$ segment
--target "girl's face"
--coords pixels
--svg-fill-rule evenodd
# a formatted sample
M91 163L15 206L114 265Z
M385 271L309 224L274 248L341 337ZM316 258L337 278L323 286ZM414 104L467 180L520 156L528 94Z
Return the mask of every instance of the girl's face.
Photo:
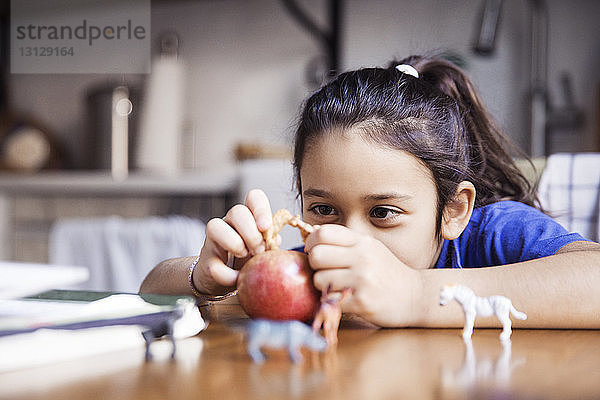
M411 268L418 269L431 268L437 260L442 243L436 236L436 189L431 172L417 158L403 151L393 150L363 139L361 135L350 130L348 134L340 133L325 135L312 145L305 154L300 174L302 186L303 219L310 224L339 224L361 233L372 236L385 244L398 259Z

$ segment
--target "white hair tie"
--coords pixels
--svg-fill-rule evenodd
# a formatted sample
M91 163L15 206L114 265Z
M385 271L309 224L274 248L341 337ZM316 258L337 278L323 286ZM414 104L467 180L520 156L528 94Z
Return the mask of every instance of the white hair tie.
M395 67L398 71L402 72L402 73L410 75L416 78L419 78L419 74L417 70L413 67L411 65L405 64L400 64Z

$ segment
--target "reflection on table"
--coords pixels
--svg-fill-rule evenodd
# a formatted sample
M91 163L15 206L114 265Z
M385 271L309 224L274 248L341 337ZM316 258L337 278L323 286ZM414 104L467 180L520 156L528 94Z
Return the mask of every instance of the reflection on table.
M246 352L243 328L245 317L237 305L216 304L204 309L205 316L211 320L208 329L197 336L179 342L175 361L169 360L170 346L167 340L153 344L155 360L145 364L143 348L61 363L53 366L19 371L0 375L0 399L105 399L109 398L132 399L240 398L247 399L282 398L370 399L377 398L458 399L467 398L600 398L600 331L513 330L512 342L504 344L498 339L499 329L476 329L471 342L462 340L460 329L374 329L349 318L343 319L337 348L322 354L303 350L304 362L297 364L290 362L286 351L264 349L267 359L264 364L254 364Z

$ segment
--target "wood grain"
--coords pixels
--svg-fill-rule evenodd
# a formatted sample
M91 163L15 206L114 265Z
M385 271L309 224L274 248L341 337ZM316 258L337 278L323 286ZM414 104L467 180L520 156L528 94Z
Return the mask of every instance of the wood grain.
M195 337L180 341L177 358L172 361L166 356L170 350L168 341L155 342L156 360L148 363L143 361L143 348L62 363L52 366L14 372L0 375L0 398L5 399L231 399L376 399L407 398L430 399L495 398L559 399L600 397L600 332L589 330L514 330L511 347L503 347L498 339L499 329L475 329L471 347L463 341L459 329L374 329L356 319L344 318L340 332L338 348L321 355L303 351L304 361L296 366L290 362L285 352L278 350L265 351L269 359L262 365L254 364L246 353L242 326L246 318L237 304L217 304L202 308L204 315L211 320L208 329Z

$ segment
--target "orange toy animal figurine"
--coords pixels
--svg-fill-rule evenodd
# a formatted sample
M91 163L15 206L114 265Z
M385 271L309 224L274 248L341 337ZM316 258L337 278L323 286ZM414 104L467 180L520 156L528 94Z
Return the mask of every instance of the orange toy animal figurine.
M323 335L328 343L328 347L331 348L336 345L338 340L337 335L338 330L342 315L341 303L345 297L350 294L351 290L349 287L339 292L331 292L329 287L322 295L321 300L321 305L315 317L312 326L316 334L323 327Z

